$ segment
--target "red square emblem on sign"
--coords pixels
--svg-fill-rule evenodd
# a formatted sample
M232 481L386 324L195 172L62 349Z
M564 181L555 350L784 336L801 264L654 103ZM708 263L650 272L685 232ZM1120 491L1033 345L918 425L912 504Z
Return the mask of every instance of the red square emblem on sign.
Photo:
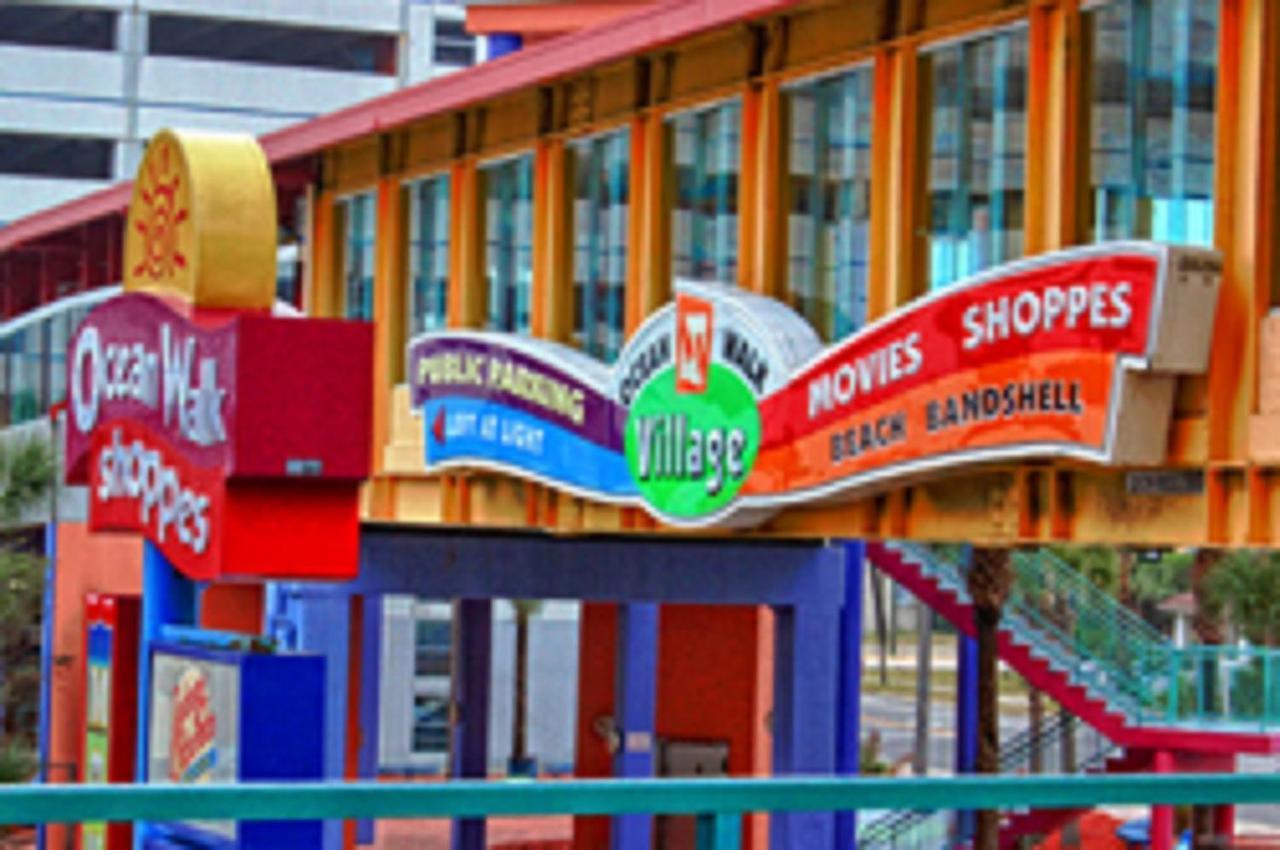
M713 330L713 306L709 301L682 294L676 297L676 391L680 393L699 394L706 391L712 350Z

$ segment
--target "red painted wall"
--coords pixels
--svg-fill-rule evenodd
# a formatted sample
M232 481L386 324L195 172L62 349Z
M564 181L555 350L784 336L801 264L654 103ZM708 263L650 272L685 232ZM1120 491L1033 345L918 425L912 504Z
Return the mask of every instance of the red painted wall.
M698 741L728 741L730 775L767 775L771 768L771 737L765 725L772 706L773 616L765 607L666 605L660 610L657 737ZM599 778L611 774L611 759L602 737L593 730L597 718L613 715L614 665L617 616L614 604L583 604L581 622L576 775ZM574 850L608 850L608 819L577 818L574 830ZM767 820L762 815L749 818L743 846L760 849L767 845Z

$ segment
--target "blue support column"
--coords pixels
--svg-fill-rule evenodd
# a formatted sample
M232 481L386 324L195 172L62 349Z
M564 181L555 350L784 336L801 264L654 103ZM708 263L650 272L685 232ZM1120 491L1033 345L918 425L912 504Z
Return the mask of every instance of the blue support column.
M150 719L150 654L152 642L161 639L163 627L170 624L183 625L194 625L196 620L196 584L180 574L152 542L143 540L142 595L139 630L138 707L137 757L135 764L135 781L145 782L148 775L147 767ZM145 827L134 830L134 847L141 847L146 833Z
M957 669L955 757L954 771L957 775L972 773L976 770L978 739L978 649L976 639L961 632L957 638ZM957 812L957 835L963 838L974 834L974 811L961 810Z
M381 650L383 599L381 595L366 595L363 599L363 622L361 667L359 775L361 779L370 780L377 778L379 743L379 704L381 673ZM372 819L359 820L357 827L357 842L361 844L372 844L375 837L375 825Z
M350 645L350 599L344 593L309 590L295 592L296 616L299 650L321 655L325 658L324 775L328 781L346 781L347 707L347 676ZM343 845L343 821L328 820L323 823L324 850L339 850Z
M806 598L792 606L775 607L775 694L772 726L774 737L774 773L780 775L820 775L833 773L836 768L838 687L834 671L839 669L840 617L844 599L844 555L839 549L829 548L820 553L817 580ZM775 850L808 850L835 845L834 815L827 812L799 812L773 815L770 822L770 849Z
M42 602L41 644L38 737L38 782L49 783L51 707L52 683L56 577L57 524L52 522L45 525L45 553L46 561ZM36 837L38 850L45 850L47 839L47 824L41 823L37 826ZM70 777L74 781L80 777Z
M483 779L487 776L488 756L488 729L490 702L490 681L492 658L492 602L488 599L461 599L455 605L454 628L454 714L451 741L451 775L455 778ZM451 850L484 850L486 842L486 824L484 818L455 820L452 827Z
M865 576L865 554L863 541L848 541L844 547L845 569L844 601L840 616L840 641L836 771L840 775L857 775L860 770L860 733L863 619ZM846 811L835 814L835 847L847 850L857 850L856 812Z
M618 606L616 662L615 709L619 748L614 756L614 776L621 778L646 778L654 775L654 743L658 647L659 607L654 603L625 603ZM611 827L611 850L651 850L653 825L652 817L646 814L614 816Z

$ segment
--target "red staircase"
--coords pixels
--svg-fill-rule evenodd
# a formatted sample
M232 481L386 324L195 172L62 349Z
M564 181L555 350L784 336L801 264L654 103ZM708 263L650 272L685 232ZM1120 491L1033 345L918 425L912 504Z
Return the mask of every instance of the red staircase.
M1041 809L1025 810L1013 813L1001 826L999 841L1000 850L1015 850L1019 839L1028 835L1042 836L1051 834L1088 812L1089 808L1070 808L1066 809ZM1086 768L1084 773L1093 775L1141 772L1151 767L1151 751L1128 751L1106 760L1101 767L1093 769Z
M1168 750L1205 753L1268 754L1280 752L1280 735L1258 730L1206 729L1178 726L1159 726L1134 722L1126 713L1071 681L1065 673L1008 628L1002 627L999 634L999 657L1002 662L1017 672L1031 685L1051 697L1065 709L1096 729L1125 750ZM946 585L922 563L904 550L881 543L867 543L866 551L869 561L967 635L974 636L972 605L964 597Z

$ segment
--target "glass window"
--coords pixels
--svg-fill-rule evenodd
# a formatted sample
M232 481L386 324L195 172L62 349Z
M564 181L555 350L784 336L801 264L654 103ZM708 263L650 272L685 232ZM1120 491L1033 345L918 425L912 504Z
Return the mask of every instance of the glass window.
M607 362L615 361L623 342L625 315L625 295L628 249L628 220L630 157L629 131L623 131L572 144L571 148L574 185L573 212L574 256L574 344L593 356Z
M1022 27L959 44L932 50L924 58L930 98L927 185L929 205L929 285L935 289L1022 254L1025 157L1025 121L1027 74L1027 33Z
M675 196L671 224L671 239L674 273L679 277L737 283L738 189L740 167L741 105L735 100L711 108L676 116L671 121L671 146L675 176Z
M488 298L487 327L493 330L520 333L529 333L532 281L533 172L532 155L526 154L516 158L481 167L485 195L486 277Z
M447 619L417 619L415 623L415 676L438 676L449 677L451 670L451 621Z
M27 324L11 336L13 346L9 361L10 416L13 423L19 423L38 418L46 410L44 388L45 365L44 360L45 343L43 322Z
M48 329L49 372L48 372L50 385L48 402L50 406L64 402L66 398L66 369L67 349L73 329L72 317L67 311L61 311L50 317L46 322Z
M1115 0L1091 12L1087 17L1092 55L1090 110L1091 169L1090 235L1091 239L1148 238L1175 243L1213 244L1213 190L1218 0Z
M871 170L870 151L873 70L868 66L789 90L789 176L788 265L789 299L796 310L806 317L824 340L833 341L852 333L866 322Z
M449 727L448 721L449 707L448 697L444 696L418 694L414 696L414 705L412 739L412 750L417 753L440 753L448 751Z
M409 332L410 336L444 328L447 323L447 296L449 284L449 265L450 183L448 175L437 175L413 183L410 188L411 199Z
M374 280L376 217L375 195L371 192L353 196L345 200L344 303L344 316L350 319L373 320L373 292Z
M435 35L433 49L434 63L446 65L469 66L475 62L475 37L466 32L464 21L437 16L435 20Z

